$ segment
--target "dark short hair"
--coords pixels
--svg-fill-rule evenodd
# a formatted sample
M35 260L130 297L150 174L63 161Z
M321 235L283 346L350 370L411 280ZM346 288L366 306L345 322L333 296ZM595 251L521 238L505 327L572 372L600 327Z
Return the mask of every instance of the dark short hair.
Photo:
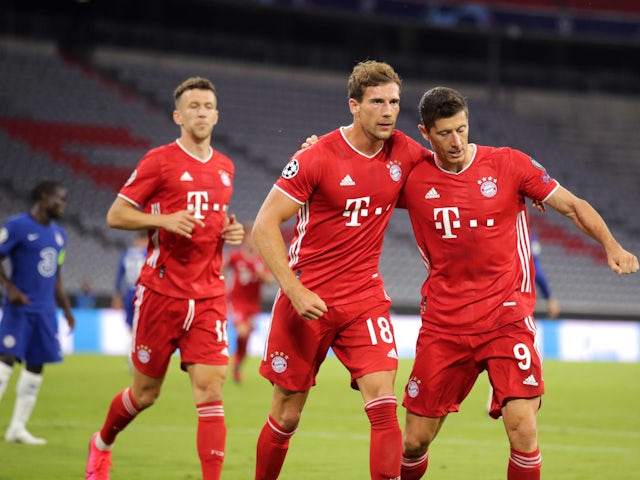
M64 188L60 182L53 180L44 180L39 183L32 189L31 194L31 199L35 202L39 202L44 195L51 195L55 193L59 189Z
M427 131L431 129L437 120L444 118L450 118L463 110L468 116L468 107L465 99L463 95L457 91L451 88L438 86L426 91L423 95L419 103L419 112L422 123Z
M203 77L190 77L177 86L173 94L175 103L177 103L184 92L188 90L197 89L204 90L208 90L212 91L215 96L216 94L216 90L214 84L209 80Z
M367 87L383 85L390 83L396 83L401 90L402 82L399 76L388 63L371 60L367 60L359 63L354 67L348 81L348 94L350 99L352 98L361 103L364 96L364 92Z

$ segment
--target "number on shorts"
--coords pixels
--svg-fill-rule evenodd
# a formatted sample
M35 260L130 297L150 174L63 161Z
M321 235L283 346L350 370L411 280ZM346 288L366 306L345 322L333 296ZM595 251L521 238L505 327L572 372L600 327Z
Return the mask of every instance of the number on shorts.
M379 336L381 340L385 343L391 344L394 340L390 322L387 318L383 317L378 317L377 322L377 326L379 330ZM372 318L368 318L366 321L367 326L371 340L372 345L378 345L378 335L375 329Z
M529 370L531 363L531 354L529 348L524 343L519 343L514 346L513 350L515 358L519 360L518 365L520 369L525 370Z
M220 342L227 342L228 338L227 333L227 321L218 319L217 321L216 319L216 328L215 328L217 335L217 341Z

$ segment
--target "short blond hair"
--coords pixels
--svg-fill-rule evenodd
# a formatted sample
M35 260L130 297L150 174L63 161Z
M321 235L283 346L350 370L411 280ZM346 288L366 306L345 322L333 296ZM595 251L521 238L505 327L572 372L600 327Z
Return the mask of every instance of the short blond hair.
M359 62L354 68L348 80L348 96L360 103L364 96L364 92L367 87L383 85L391 83L396 83L401 91L402 81L399 76L388 63L371 60Z
M214 96L217 96L215 87L213 83L209 80L203 77L190 77L177 86L173 94L175 103L177 104L180 98L185 91L195 89L205 90L209 90L213 92Z

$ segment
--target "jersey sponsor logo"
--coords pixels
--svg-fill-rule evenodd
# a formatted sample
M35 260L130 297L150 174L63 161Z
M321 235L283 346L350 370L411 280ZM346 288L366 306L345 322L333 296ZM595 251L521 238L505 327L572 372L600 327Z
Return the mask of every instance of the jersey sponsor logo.
M151 349L148 347L144 345L140 345L136 346L136 355L138 359L141 363L146 364L151 360Z
M56 232L54 236L55 237L55 241L58 246L61 247L64 245L64 238L61 233L57 232Z
M288 367L288 356L283 352L279 352L277 351L270 354L271 360L271 366L272 370L276 373L282 373L286 371Z
M282 171L282 177L286 179L290 179L294 177L298 173L299 169L299 164L297 160L298 159L293 158L284 168Z
M434 208L434 223L435 229L445 231L441 238L457 238L457 235L454 234L454 230L459 230L462 226L458 207L444 207L442 208ZM476 219L470 219L467 226L471 228L477 228L481 223ZM493 218L487 218L484 224L487 227L492 227L496 224Z
M37 265L37 269L39 273L42 277L49 278L53 277L57 273L58 257L58 252L55 248L51 247L46 247L41 250L39 256L40 256L40 260Z
M7 336L3 337L2 342L3 346L8 349L14 348L17 342L16 343L16 338L12 335L5 335Z
M440 196L435 187L433 187L425 194L424 198L429 199L435 199L440 198Z
M187 210L193 212L195 217L199 219L205 219L203 212L210 210L210 206L208 202L208 192L204 191L189 191L187 194ZM213 210L219 210L219 204L217 209L214 204Z
M413 377L409 379L407 386L407 395L411 398L416 398L418 395L420 391L420 385L421 381L416 377Z
M39 234L35 233L31 234L28 234L27 236L27 240L31 242L32 242L38 239L39 238Z
M402 170L400 164L400 162L395 160L391 160L387 165L391 179L396 182L398 182L402 177Z
M6 241L8 238L8 230L4 227L3 226L1 230L0 228L0 244L6 242Z
M344 225L354 227L361 226L360 221L362 217L367 217L369 214L370 197L363 197L351 199L347 199L345 209L342 216L348 217L349 221Z
M530 374L522 383L525 385L533 386L537 386L539 385L533 374Z
M185 171L180 178L180 181L193 181L193 178L188 171Z
M125 183L125 186L128 186L132 184L135 179L137 175L137 170L134 170L130 176Z
M487 198L491 198L496 196L498 189L497 184L498 180L491 177L484 177L480 180L477 181L480 186L480 191L483 196Z
M220 170L219 172L221 183L227 187L231 187L231 178L228 172L223 170Z
M356 184L349 174L348 174L341 180L340 185L341 186L355 186Z

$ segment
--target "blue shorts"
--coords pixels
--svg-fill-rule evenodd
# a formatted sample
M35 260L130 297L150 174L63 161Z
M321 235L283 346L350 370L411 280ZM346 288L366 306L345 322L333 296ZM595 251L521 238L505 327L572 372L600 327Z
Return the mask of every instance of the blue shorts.
M23 307L16 307L5 304L0 322L0 353L13 355L20 361L30 365L41 365L47 363L57 363L63 360L61 348L58 338L58 324L55 310L46 312L30 311Z

